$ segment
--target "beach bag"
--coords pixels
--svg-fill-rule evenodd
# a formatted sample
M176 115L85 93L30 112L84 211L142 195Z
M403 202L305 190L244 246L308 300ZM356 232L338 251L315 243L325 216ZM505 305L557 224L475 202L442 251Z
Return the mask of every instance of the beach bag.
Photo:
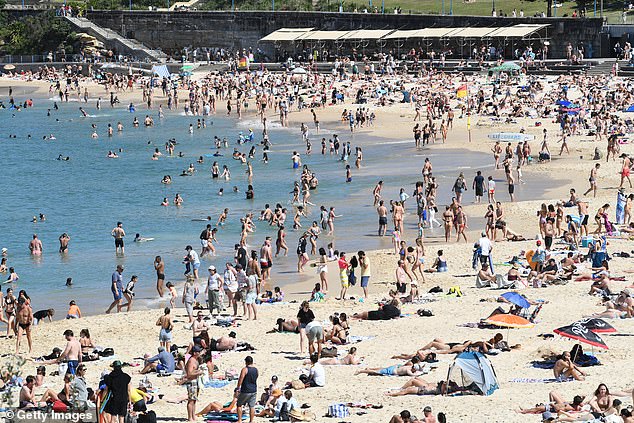
M311 412L305 411L303 412L297 409L293 409L289 412L289 416L292 420L290 421L307 421L314 420L315 418L314 413L309 413Z
M142 414L139 414L137 418L137 423L157 423L157 417L155 411L151 410L146 413Z
M58 400L53 403L52 408L53 411L56 412L64 413L68 411L68 406L63 402Z
M348 417L350 414L349 409L347 405L343 403L337 403L329 405L328 410L328 417L343 418Z
M355 286L356 284L356 279L357 281L356 274L355 276L354 270L351 270L348 277L349 284L352 286Z
M291 386L294 390L298 390L305 389L305 384L300 380L295 380L291 381Z
M107 357L112 356L114 355L114 351L113 348L105 348L104 350L98 353L101 357Z
M326 347L322 348L321 356L324 357L328 358L337 357L338 353L337 348L334 346L330 346L332 347Z

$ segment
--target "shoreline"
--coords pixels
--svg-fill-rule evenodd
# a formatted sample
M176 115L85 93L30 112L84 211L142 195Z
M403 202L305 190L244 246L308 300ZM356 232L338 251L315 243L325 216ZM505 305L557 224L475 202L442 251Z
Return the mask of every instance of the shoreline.
M468 326L487 316L500 304L494 301L503 291L475 288L475 273L471 266L473 243L479 236L486 203L472 204L471 175L465 171L468 189L463 199L470 223L468 243L445 242L442 230L425 232L426 269L436 255L436 249L444 249L450 271L444 273L424 273L425 281L418 280L421 295L438 285L443 291L440 295L426 295L427 301L416 304L403 304L403 318L387 321L351 321L351 334L362 338L360 342L338 347L342 352L354 345L365 360L361 366L326 366L327 387L292 391L300 404L308 403L317 416L322 416L332 402L357 402L382 405L383 409L367 409L364 415L351 414L346 420L353 422L387 422L391 416L406 408L419 417L424 405L446 413L451 421L533 422L540 416L522 416L514 410L548 400L548 392L558 389L566 399L578 394L590 395L599 383L607 383L612 391L632 388L632 379L622 375L631 373L630 342L627 336L602 335L610 350L592 350L604 365L589 368L586 380L561 384L534 382L547 380L553 376L552 371L529 366L531 361L570 350L575 342L558 336L548 340L539 336L603 309L597 298L587 294L590 282L576 282L522 291L529 299L546 301L534 328L510 330L476 329ZM437 337L449 342L469 340L486 340L501 332L510 345L520 344L520 348L490 356L501 388L491 396L416 396L390 397L385 392L406 383L407 378L382 378L355 374L359 368L390 366L401 362L388 358L398 353L411 353ZM318 277L311 266L302 277L290 272L289 278L302 279L285 286L285 303L258 306L258 321L239 320L231 327L212 326L209 335L216 338L234 330L238 338L255 345L255 352L230 352L213 357L221 375L228 369L241 369L244 356L251 353L260 372L260 389L275 374L282 383L297 378L307 355L299 353L299 340L296 334L265 334L278 318L295 318L299 305L291 300L306 299ZM524 233L527 240L518 242L495 242L492 253L495 266L505 272L510 258L535 247L538 220L535 214L541 203L551 203L568 198L567 190L572 186L581 194L587 187L587 174L595 162L587 159L596 146L603 147L604 143L582 142L583 136L570 141L571 154L560 159L555 155L551 163L534 163L525 168L524 179L543 188L537 198L509 203L505 182L497 183L510 228ZM115 348L114 358L89 363L87 381L94 386L113 359L136 363L144 353L154 354L158 345L158 328L154 323L163 310L149 308L107 315L100 313L77 320L56 319L53 323L44 322L34 328L34 356L48 354L54 346L64 346L63 330L89 328L97 345ZM488 161L473 163L469 172L485 167L496 180L504 180L503 170L492 169L491 143L486 133L507 130L516 132L523 127L538 139L542 127L535 127L533 119L525 118L507 126L484 128L473 124L472 143L467 142L466 120L457 119L445 145L439 143L421 151L414 151L411 131L414 113L412 105L396 104L385 108L370 106L377 114L376 126L354 133L353 144L371 148L372 144L393 140L393 148L420 161L440 150L464 151L465 157L474 152ZM385 297L394 284L397 255L389 248L366 251L372 264L369 299L359 300L359 285L349 290L356 300L335 301L340 288L338 269L333 261L329 267L329 294L325 302L311 304L318 321L325 321L336 312L349 314L376 309L376 303ZM176 385L173 377L151 378L154 388L166 396L151 406L162 419L181 419L185 414L185 404L168 402L184 398L185 388ZM617 161L606 164L603 158L597 198L589 198L591 215L602 203L614 201ZM322 126L343 133L347 127L337 119L343 109L358 106L347 104L316 110ZM185 347L191 340L191 331L187 329L187 318L177 296L173 343ZM628 260L615 257L610 263L610 271L626 280L610 282L615 292L630 284L634 266ZM212 401L224 402L232 398L235 381L222 388L208 388L201 391L197 409ZM454 356L439 354L438 367L421 377L433 384L445 379ZM290 114L291 132L302 122L312 123L312 116L308 109ZM632 250L632 240L609 238L610 252ZM631 333L634 328L632 319L609 320L620 334ZM414 216L411 212L406 215L405 240L412 241ZM0 338L0 348L9 353L15 350L15 339ZM123 368L132 375L133 387L142 379L137 366ZM47 386L55 389L62 385L61 376L47 376ZM447 290L458 285L464 295L460 297L446 296ZM27 362L23 375L34 374L36 363ZM452 177L447 177L440 189L445 193L451 189ZM416 312L422 308L432 310L433 317L419 317ZM260 230L250 242L257 248L263 234ZM350 238L362 247L367 244L365 236ZM289 262L292 268L295 244L289 243ZM392 198L399 186L393 185L383 198ZM543 123L550 131L557 127L550 120ZM371 201L371 193L363 191L363 202ZM244 119L259 120L250 111ZM592 270L584 264L580 271L587 274ZM551 152L560 146L552 138ZM129 98L138 98L141 93L137 89ZM533 141L533 156L540 142ZM410 173L401 178L409 182ZM110 295L104 290L95 295ZM630 151L631 146L624 145L623 150Z

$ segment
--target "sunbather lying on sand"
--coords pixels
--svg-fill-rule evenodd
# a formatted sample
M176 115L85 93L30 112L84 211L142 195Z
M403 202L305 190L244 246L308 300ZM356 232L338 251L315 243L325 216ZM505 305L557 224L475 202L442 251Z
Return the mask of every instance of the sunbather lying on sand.
M386 393L386 395L391 396L418 395L442 395L460 390L459 386L455 382L451 381L447 385L447 381L443 380L436 383L426 381L419 377L414 377L404 384L400 389Z
M398 364L382 368L372 368L360 369L355 372L355 375L362 374L366 374L374 376L416 376L422 374L424 369L425 363L420 363L419 357L413 357L410 361L403 364Z
M487 353L489 349L494 348L496 344L503 340L503 335L499 333L488 341L466 341L462 343L446 343L441 339L437 338L420 349L424 351L434 349L436 354L447 354L464 352L467 348L474 349L479 349L482 353Z
M321 358L319 361L320 364L325 365L355 365L359 364L362 360L362 358L356 356L357 348L355 347L351 347L347 355L342 358L333 357L331 358ZM304 360L304 364L309 364L311 363L310 359Z
M575 396L572 402L564 401L563 396L557 391L551 391L549 394L549 402L545 404L538 404L534 407L526 409L520 407L516 412L523 414L540 414L546 412L557 413L563 411L580 411L583 405L584 396ZM590 420L594 417L590 416Z
M237 398L233 398L231 402L227 405L221 404L220 402L214 401L210 403L201 410L195 415L199 416L203 416L210 412L219 412L236 413L236 408Z

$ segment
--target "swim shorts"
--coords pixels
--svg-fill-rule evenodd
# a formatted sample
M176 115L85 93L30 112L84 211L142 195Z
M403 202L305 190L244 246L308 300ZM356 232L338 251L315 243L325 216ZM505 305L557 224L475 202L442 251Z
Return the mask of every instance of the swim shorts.
M394 365L389 367L381 369L380 369L378 373L384 376L391 376L395 374L396 370L398 367L398 365Z
M246 294L245 304L255 304L257 297L257 293L253 292L250 292Z
M369 282L369 276L362 276L361 279L361 287L367 287Z
M112 294L115 301L121 300L123 296L122 290L118 289L111 289Z
M74 375L76 374L76 370L79 364L78 360L68 360L67 363L67 368L66 373L69 374Z
M172 331L164 328L161 328L159 335L159 341L162 342L170 342L172 339Z
M387 225L388 221L387 222L387 217L381 216L383 217L379 217L379 224L382 225Z
M189 382L188 381L185 385L187 389L187 394L189 402L190 401L196 401L198 400L199 388L197 379Z
M115 238L115 246L116 248L119 247L123 248L124 247L124 243L123 238Z
M310 328L310 329L306 334L309 342L313 342L313 341L322 339L323 337L323 327L321 326L315 325Z
M257 393L240 393L237 400L237 407L243 407L241 406L247 405L251 408L255 407Z

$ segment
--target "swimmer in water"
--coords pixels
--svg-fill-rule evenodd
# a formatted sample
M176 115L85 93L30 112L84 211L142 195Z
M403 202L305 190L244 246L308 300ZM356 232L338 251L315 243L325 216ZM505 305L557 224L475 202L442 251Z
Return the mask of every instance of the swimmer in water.
M138 243L143 242L153 241L155 239L153 238L142 237L139 233L136 233L135 237L133 241Z
M81 107L79 107L79 109L83 117L87 117L88 115L85 110Z

